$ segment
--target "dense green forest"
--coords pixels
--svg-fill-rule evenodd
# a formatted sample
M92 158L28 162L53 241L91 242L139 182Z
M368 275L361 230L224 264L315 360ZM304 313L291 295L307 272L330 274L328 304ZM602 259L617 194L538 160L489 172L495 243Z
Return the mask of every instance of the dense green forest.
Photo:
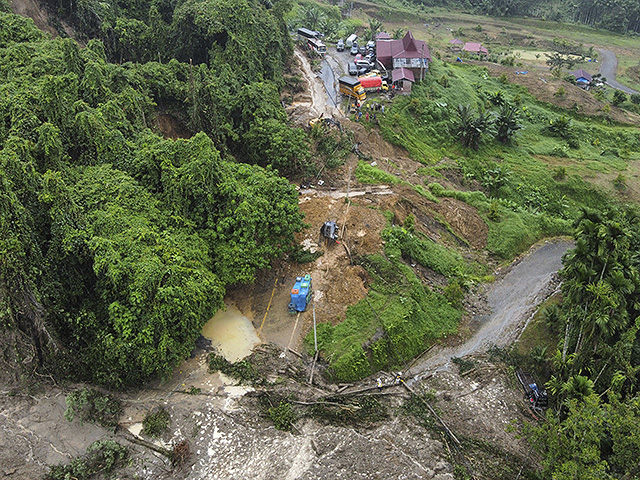
M12 332L16 347L25 342L33 344L44 369L114 387L128 386L166 373L191 352L204 322L220 307L227 285L253 281L254 273L291 248L294 233L303 227L295 190L272 166L287 170L309 153L305 133L289 127L278 95L291 46L282 18L286 3L239 2L190 2L158 5L148 9L146 4L68 3L56 5L63 12L76 17L91 38L83 49L73 39L51 39L36 29L32 21L9 13L0 13L0 265L0 306L2 327ZM188 140L163 138L151 130L157 112L173 114L192 135Z

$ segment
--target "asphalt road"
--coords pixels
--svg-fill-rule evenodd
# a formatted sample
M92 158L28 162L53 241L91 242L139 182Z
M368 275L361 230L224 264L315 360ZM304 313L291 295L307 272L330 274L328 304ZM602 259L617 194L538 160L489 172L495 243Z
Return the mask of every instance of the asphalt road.
M640 93L620 83L615 80L618 63L617 58L614 52L606 49L599 49L601 61L600 68L600 74L607 79L606 84L611 87L629 94Z

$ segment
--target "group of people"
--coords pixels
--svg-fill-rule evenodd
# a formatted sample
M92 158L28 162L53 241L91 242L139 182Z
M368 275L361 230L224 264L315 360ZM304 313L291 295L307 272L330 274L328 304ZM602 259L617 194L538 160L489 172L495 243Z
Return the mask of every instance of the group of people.
M366 109L363 114L361 102L357 101L356 103L352 104L352 109L355 110L356 121L359 122L364 114L365 119L367 122L372 121L377 123L377 112L379 111L384 114L385 106L377 103L371 104L366 104Z
M394 383L395 385L399 385L404 381L402 376L402 372L398 372L394 374L393 373L394 379ZM376 381L377 387L379 391L381 391L383 387L383 382L382 380L379 376Z

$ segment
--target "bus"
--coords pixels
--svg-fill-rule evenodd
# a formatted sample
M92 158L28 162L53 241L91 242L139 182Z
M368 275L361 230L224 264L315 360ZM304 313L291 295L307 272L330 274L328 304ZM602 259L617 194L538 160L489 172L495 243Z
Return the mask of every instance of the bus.
M314 39L318 38L319 34L318 32L310 30L306 28L298 28L297 33L300 39L301 38L310 39Z
M307 45L310 50L314 51L319 54L322 55L326 54L326 50L327 52L326 46L321 40L313 38L309 38L307 41Z

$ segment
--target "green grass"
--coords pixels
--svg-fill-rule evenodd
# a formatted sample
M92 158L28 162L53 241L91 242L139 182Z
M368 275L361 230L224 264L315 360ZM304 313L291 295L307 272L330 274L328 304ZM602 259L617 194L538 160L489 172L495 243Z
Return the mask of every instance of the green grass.
M359 161L354 173L359 182L363 184L387 184L394 185L399 183L402 181L395 176L384 171L363 161Z
M363 265L374 279L366 298L355 305L348 307L345 321L335 326L324 323L318 326L318 345L323 355L330 363L329 374L332 379L338 381L354 381L381 369L398 367L423 351L438 338L455 332L461 315L460 311L450 305L444 295L428 290L416 276L412 269L403 263L401 250L390 241L385 248L387 255L373 255L363 259ZM311 333L305 338L309 347L314 341Z
M550 354L554 352L558 343L558 336L548 324L544 314L545 309L554 305L559 306L561 299L559 294L551 297L541 304L537 311L523 332L515 347L517 352L524 355L531 354L535 348L546 348Z

